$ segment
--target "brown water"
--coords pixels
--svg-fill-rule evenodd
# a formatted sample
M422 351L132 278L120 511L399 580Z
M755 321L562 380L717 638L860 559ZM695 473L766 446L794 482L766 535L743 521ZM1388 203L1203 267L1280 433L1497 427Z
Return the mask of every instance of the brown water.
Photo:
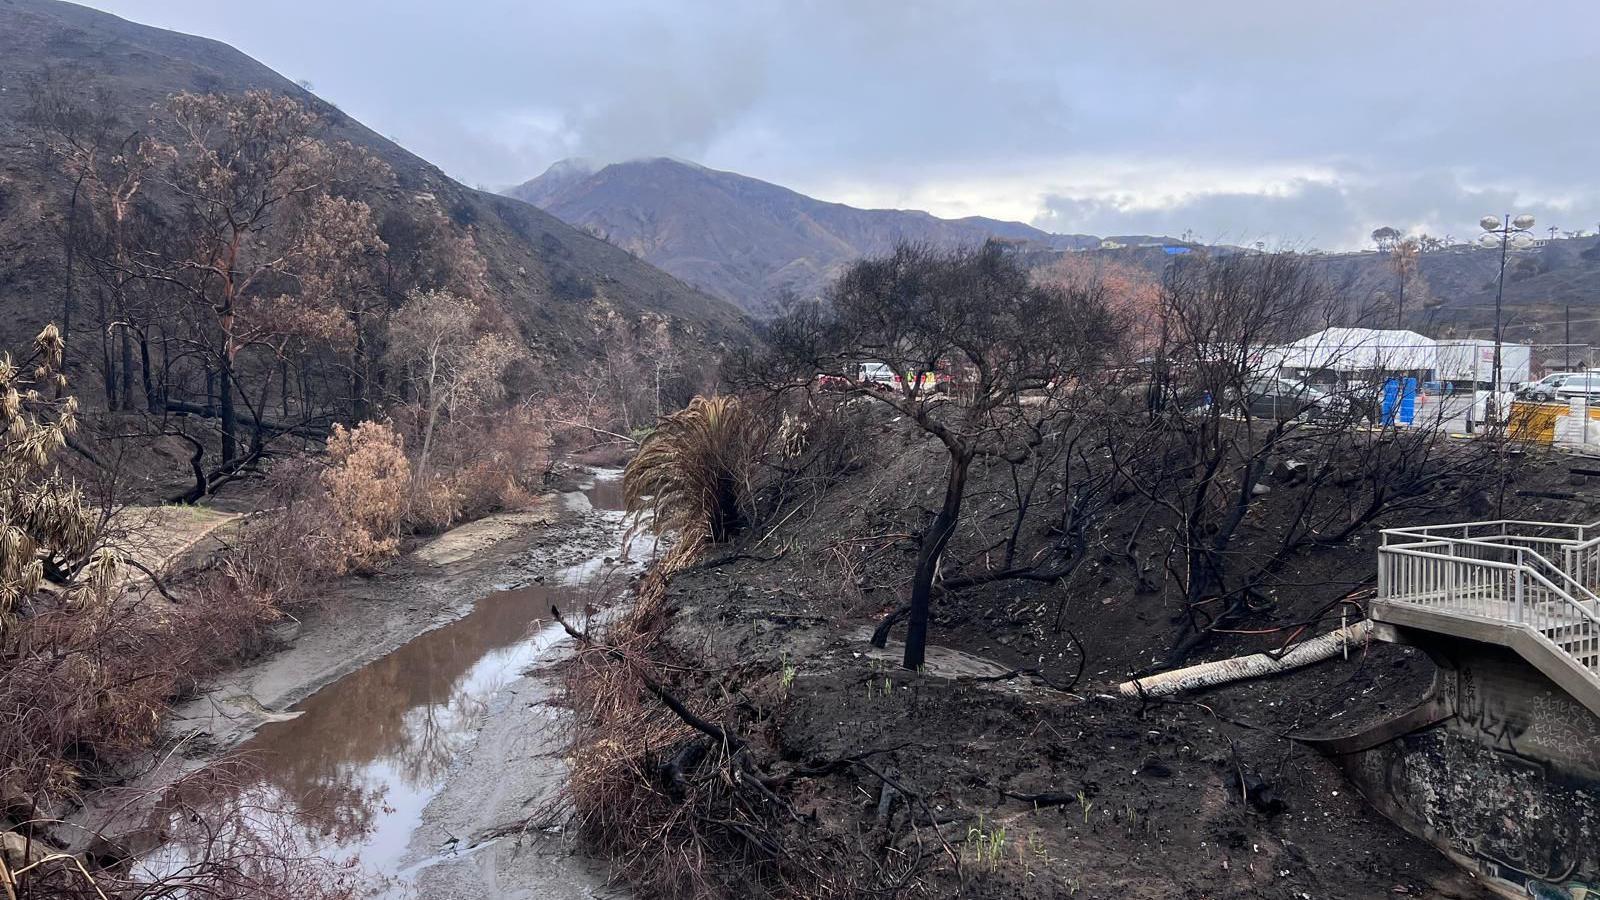
M425 634L325 687L292 708L298 718L268 724L238 749L249 764L249 781L241 789L258 808L273 810L272 828L289 828L305 847L339 859L355 857L370 876L391 875L406 867L411 832L421 823L424 807L444 787L453 759L472 744L479 724L494 695L546 655L566 635L548 616L552 604L569 610L600 602L626 582L616 563L592 558L554 573L544 583L489 594L461 619ZM620 481L602 477L582 492L594 510L614 512L621 509ZM620 516L608 515L620 532Z
M625 507L623 496L623 483L619 472L608 471L601 473L601 477L597 477L590 487L585 488L583 492L595 509L609 511L622 511Z

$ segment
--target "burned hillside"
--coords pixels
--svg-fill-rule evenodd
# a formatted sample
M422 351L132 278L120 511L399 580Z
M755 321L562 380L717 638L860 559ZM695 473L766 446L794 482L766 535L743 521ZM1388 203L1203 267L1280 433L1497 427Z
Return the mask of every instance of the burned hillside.
M962 882L967 896L1277 897L1482 896L1465 873L1370 809L1329 761L1295 739L1352 732L1416 705L1432 679L1432 665L1419 652L1376 643L1350 646L1347 659L1175 700L1118 698L1116 684L1169 661L1185 645L1191 661L1263 652L1359 618L1375 572L1375 532L1385 525L1439 520L1488 500L1480 478L1447 478L1338 543L1296 552L1201 644L1191 637L1215 621L1191 604L1163 559L1173 540L1173 522L1131 488L1114 488L1081 539L1080 564L1058 579L1005 578L936 594L927 664L921 675L898 668L898 646L876 651L868 641L881 618L904 602L916 552L913 536L937 503L940 449L904 421L860 402L839 414L827 470L777 480L749 534L675 575L661 600L659 628L631 645L699 715L745 740L800 820L776 812L741 827L772 830L759 844L682 793L633 795L645 808L608 808L605 818L640 813L645 830L668 810L708 853L692 879L647 843L627 851L625 873L672 896L717 896L741 883L853 896L872 889L946 897ZM991 465L972 473L972 513L947 550L948 581L994 570L1013 527L1015 472ZM1242 572L1273 557L1299 516L1311 484L1290 444L1251 504L1230 552ZM1598 505L1558 459L1529 459L1505 485L1509 513L1583 519ZM654 736L635 758L640 778L657 779L674 766L694 786L717 768L673 714L648 700ZM1015 560L1042 561L1059 552L1062 483L1047 479L1018 533ZM796 874L783 860L804 868L814 851L844 870ZM615 669L617 662L585 656L586 676ZM614 795L579 801L623 803Z

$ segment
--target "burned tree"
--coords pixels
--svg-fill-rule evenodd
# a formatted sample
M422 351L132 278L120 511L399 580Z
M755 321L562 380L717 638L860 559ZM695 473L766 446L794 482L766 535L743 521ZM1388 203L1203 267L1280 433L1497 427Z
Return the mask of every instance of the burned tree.
M320 139L321 119L292 100L253 90L241 96L179 94L168 102L177 140L161 149L170 162L163 176L164 186L179 198L183 214L177 242L152 256L143 275L173 287L189 345L206 360L208 374L215 373L223 467L235 464L238 450L236 399L245 402L256 425L251 457L259 452L266 383L259 399L252 398L241 367L246 350L266 348L282 359L289 336L337 342L348 328L341 311L316 293L338 295L336 279L326 279L326 292L302 290L309 273L348 265L350 256L368 247L384 250L365 204L331 196L340 175L373 165L348 145L332 146ZM269 383L274 366L262 366L262 380Z
M961 519L970 467L980 457L1023 463L1073 416L1084 377L1108 354L1115 340L1112 316L1098 288L1069 289L1034 282L1018 261L998 244L947 252L905 244L887 256L856 262L836 281L825 303L795 304L768 328L768 352L744 373L769 385L811 384L821 377L894 410L941 443L947 456L942 503L920 530L909 607L904 667L917 669L924 660L931 603L944 552ZM894 372L891 382L862 378L863 371Z
M159 314L138 282L131 259L139 243L135 233L156 228L145 208L147 188L156 162L154 141L140 128L128 125L114 114L116 98L102 91L87 96L79 85L53 76L30 85L29 120L40 133L42 149L71 185L60 226L64 255L61 335L64 341L71 337L77 317L80 268L92 277L87 285L95 300L91 322L100 331L99 366L107 409L133 409L133 343L138 343L145 407L155 412L157 402L150 347L150 328Z
M1291 342L1335 323L1354 325L1388 315L1372 305L1335 293L1302 255L1268 254L1198 257L1170 267L1161 289L1160 343L1149 364L1153 386L1147 408L1126 411L1120 438L1107 443L1123 483L1144 496L1144 518L1159 522L1172 537L1163 562L1180 597L1182 626L1167 664L1175 665L1220 630L1271 607L1269 592L1288 563L1300 553L1343 545L1381 517L1404 509L1419 513L1442 501L1430 488L1485 470L1489 460L1474 444L1454 445L1438 422L1401 426L1383 412L1383 384L1413 366L1390 347L1333 343L1300 360Z

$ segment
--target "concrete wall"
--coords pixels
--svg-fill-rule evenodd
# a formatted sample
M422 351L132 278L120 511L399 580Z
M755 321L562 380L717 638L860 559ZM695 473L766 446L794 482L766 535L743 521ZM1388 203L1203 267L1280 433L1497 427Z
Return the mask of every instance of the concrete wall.
M1441 669L1439 684L1444 700L1457 715L1445 727L1495 750L1540 764L1554 773L1584 781L1600 783L1600 719L1510 649L1465 641L1430 638L1427 650Z
M1452 716L1433 726L1344 759L1345 768L1358 788L1386 815L1437 845L1508 896L1600 900L1600 720L1513 652L1500 647L1430 635L1414 638L1440 666L1435 692Z

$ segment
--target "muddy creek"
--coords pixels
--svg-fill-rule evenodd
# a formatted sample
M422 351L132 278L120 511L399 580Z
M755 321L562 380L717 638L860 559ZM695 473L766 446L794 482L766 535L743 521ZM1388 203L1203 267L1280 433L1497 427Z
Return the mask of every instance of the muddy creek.
M560 495L547 501L564 505L563 518L600 517L615 538L601 554L591 557L575 551L566 567L535 574L540 581L487 595L460 619L420 635L386 655L325 686L289 710L295 717L267 724L235 751L248 772L240 794L273 818L270 828L292 830L307 849L338 859L354 859L378 897L415 896L414 876L456 849L454 841L418 851L414 838L429 804L449 786L464 753L474 748L495 697L553 654L566 635L548 614L552 605L575 611L606 602L625 585L632 565L618 560L622 529L620 481L602 476L579 493Z

